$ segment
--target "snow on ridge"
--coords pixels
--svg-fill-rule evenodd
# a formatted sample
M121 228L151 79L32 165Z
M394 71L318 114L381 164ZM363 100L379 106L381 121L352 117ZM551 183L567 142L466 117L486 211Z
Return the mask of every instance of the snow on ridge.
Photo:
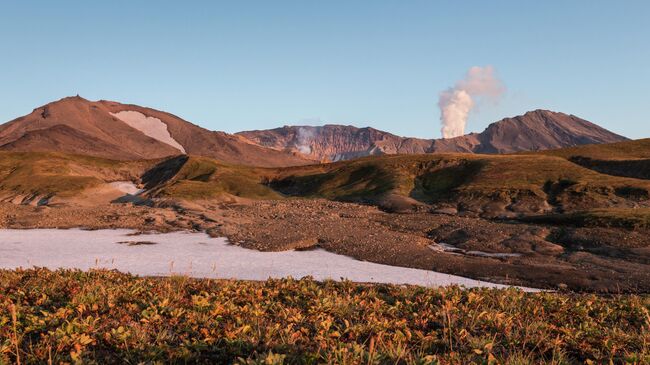
M186 152L183 146L172 137L169 132L166 124L157 118L147 116L137 111L122 111L110 114L124 122L130 126L140 131L144 134L159 141L167 144L179 150L185 154Z

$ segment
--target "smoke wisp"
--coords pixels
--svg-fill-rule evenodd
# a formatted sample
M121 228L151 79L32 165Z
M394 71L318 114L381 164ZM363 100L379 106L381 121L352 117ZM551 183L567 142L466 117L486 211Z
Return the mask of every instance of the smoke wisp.
M441 130L443 138L451 138L464 135L467 121L469 114L480 101L487 100L496 103L506 90L503 83L499 80L493 67L489 66L482 67L478 66L473 66L468 71L464 79L457 82L455 86L441 92L439 98L438 104L441 114L441 122L442 126Z
M299 150L300 153L305 154L311 154L312 150L311 143L316 135L317 129L314 127L299 127L296 134L294 143L295 147Z

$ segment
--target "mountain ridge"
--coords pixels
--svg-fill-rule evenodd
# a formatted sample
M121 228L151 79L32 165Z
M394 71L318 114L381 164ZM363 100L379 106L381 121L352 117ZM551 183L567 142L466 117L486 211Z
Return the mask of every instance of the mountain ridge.
M283 150L297 151L315 159L323 161L330 161L382 154L403 154L446 152L483 153L508 153L554 149L586 144L620 142L628 139L607 130L595 124L573 115L541 109L537 109L515 117L505 118L490 124L482 133L472 133L450 139L426 139L411 137L402 137L370 127L360 128L350 126L327 124L319 127L307 126L287 126L267 130L245 131L236 133L262 146ZM336 146L352 146L346 150Z
M368 156L399 154L420 154L441 152L501 154L562 148L582 145L620 142L628 139L573 115L539 109L518 116L502 119L489 125L484 131L448 139L428 139L400 136L370 127L359 128L351 125L328 124L321 126L286 126L265 130L244 131L233 134L208 130L168 112L132 104L125 104L108 100L90 101L77 95L61 99L36 108L31 113L0 125L0 150L24 152L65 152L119 160L155 159L183 154L210 157L227 163L265 167L293 166L352 159Z

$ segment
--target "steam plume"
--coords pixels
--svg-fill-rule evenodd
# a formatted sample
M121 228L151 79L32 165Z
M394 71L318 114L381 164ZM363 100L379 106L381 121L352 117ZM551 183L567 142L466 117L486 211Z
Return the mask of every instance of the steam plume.
M298 128L294 143L296 148L303 154L311 154L312 151L311 144L316 134L316 128L310 127L304 126L306 127L300 127Z
M504 92L505 88L501 81L498 79L492 66L474 66L469 69L464 79L457 82L455 86L440 93L438 103L441 113L442 134L443 138L451 138L463 135L469 113L476 106L477 102L485 99L493 102L497 102Z

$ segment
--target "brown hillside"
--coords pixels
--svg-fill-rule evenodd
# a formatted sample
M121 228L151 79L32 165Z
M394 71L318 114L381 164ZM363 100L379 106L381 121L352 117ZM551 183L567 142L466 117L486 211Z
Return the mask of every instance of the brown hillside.
M186 153L214 158L228 163L271 167L306 164L308 160L290 153L268 149L254 145L240 137L220 132L209 131L170 114L152 109L106 101L93 102L77 96L65 98L38 108L29 114L11 121L0 126L0 150L11 151L31 151L64 152L120 160L152 159L177 155ZM141 112L142 120L149 126L134 126L119 118L119 112Z

